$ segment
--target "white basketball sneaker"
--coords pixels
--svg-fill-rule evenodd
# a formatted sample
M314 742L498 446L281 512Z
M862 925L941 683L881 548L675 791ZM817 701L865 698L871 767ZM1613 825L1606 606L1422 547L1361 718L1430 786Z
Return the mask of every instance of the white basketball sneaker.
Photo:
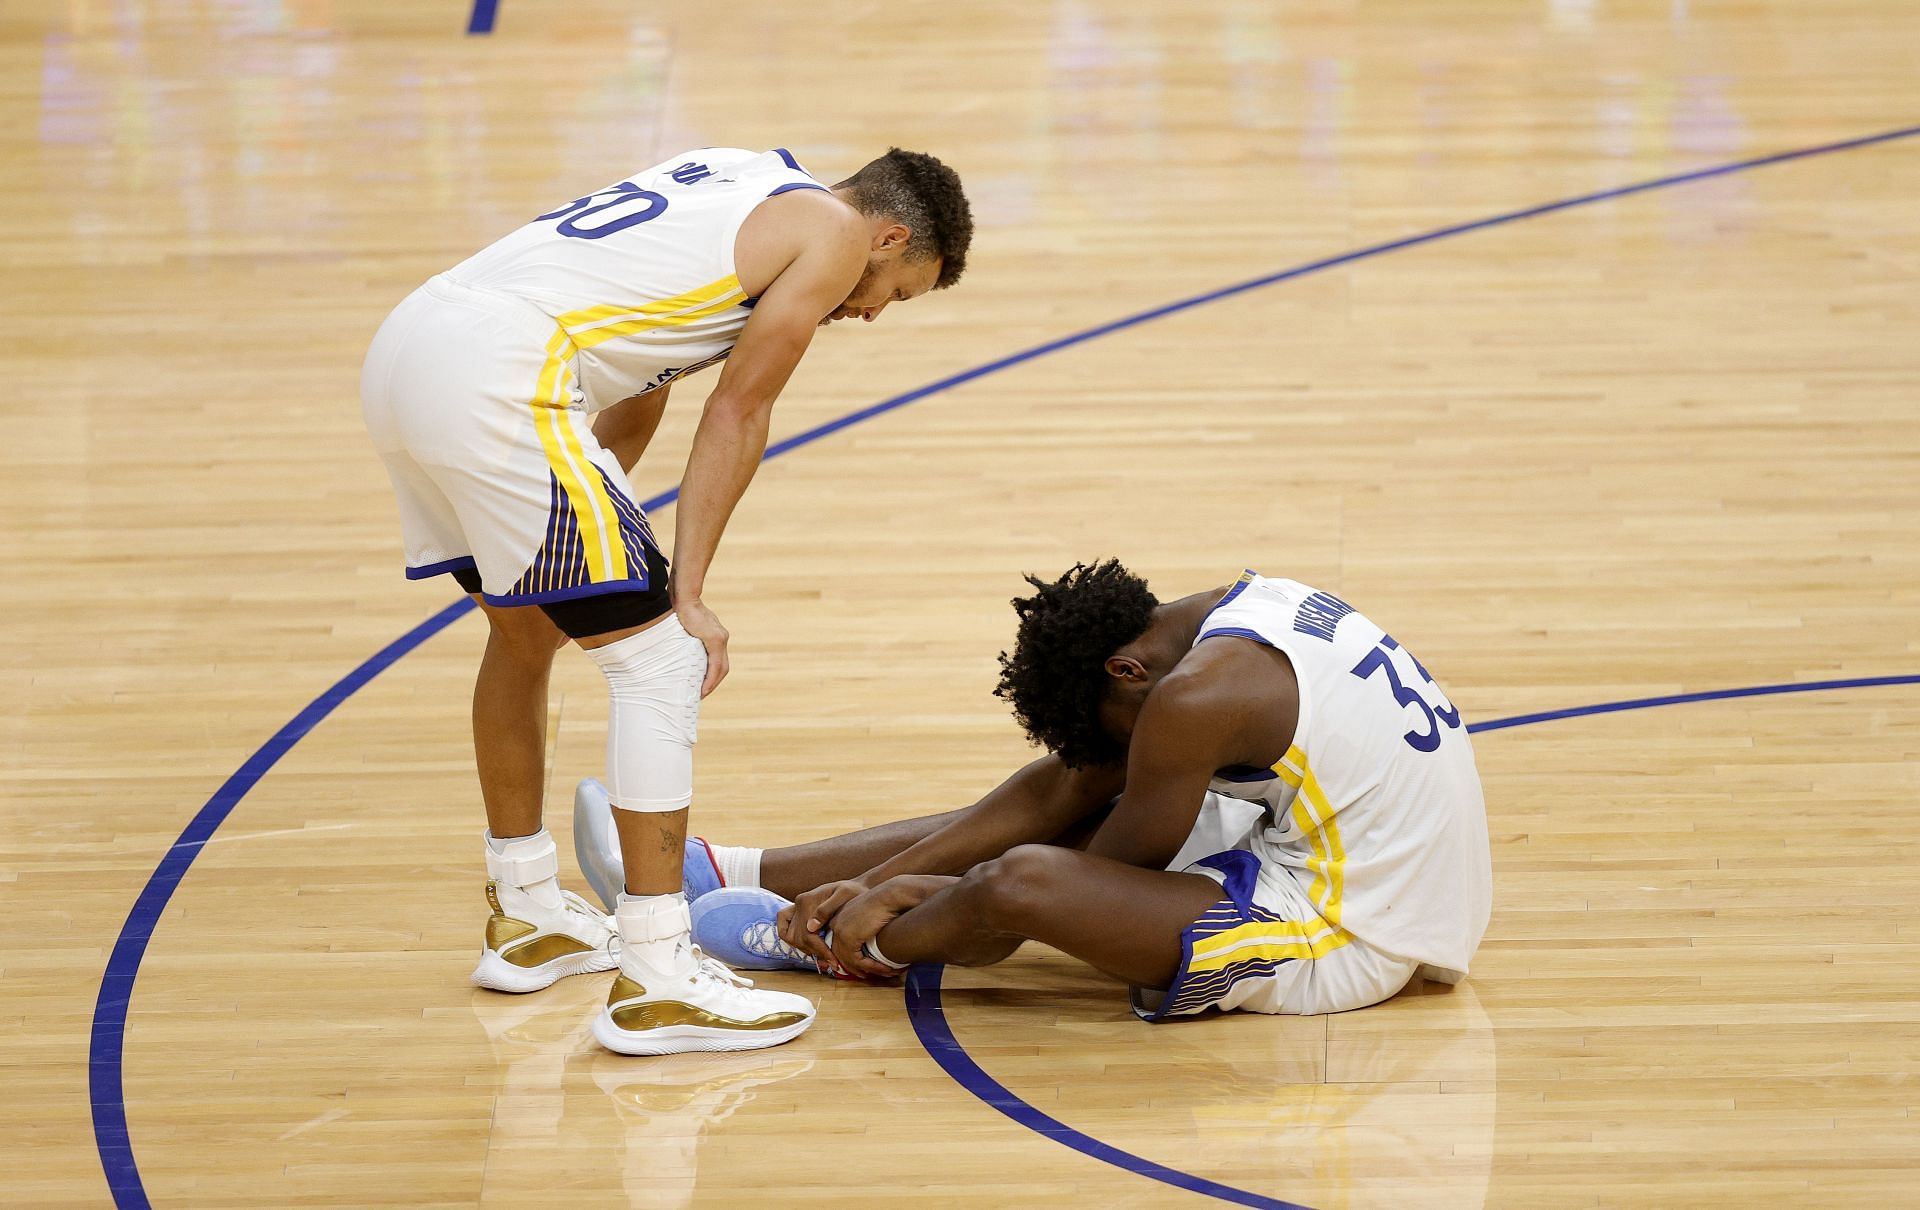
M544 831L508 842L501 853L487 845L487 899L492 911L486 926L485 943L471 981L479 987L520 994L540 990L569 975L611 970L617 963L617 937L609 918L576 895L558 889L556 845L550 835Z
M606 1049L629 1055L659 1055L700 1051L739 1051L766 1048L792 1040L811 1026L816 1015L813 1004L799 995L758 988L694 946L689 935L690 921L683 895L644 898L622 897L616 915L622 942L619 969L604 1011L594 1020L593 1034Z

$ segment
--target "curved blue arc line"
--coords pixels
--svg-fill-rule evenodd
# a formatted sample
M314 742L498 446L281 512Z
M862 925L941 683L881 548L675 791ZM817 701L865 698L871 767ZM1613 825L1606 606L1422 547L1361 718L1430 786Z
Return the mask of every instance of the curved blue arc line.
M89 1087L96 1147L110 1189L119 1207L149 1206L131 1143L124 1104L122 1059L128 1005L143 956L166 905L204 844L250 790L297 741L383 670L475 607L462 597L398 638L339 680L266 741L209 799L169 848L143 886L120 931L104 971L92 1022L89 1059ZM770 460L906 405L1011 367L1202 305L1348 263L1527 218L1735 172L1920 135L1920 125L1738 161L1527 208L1333 256L1187 298L1056 339L946 377L769 445L762 460ZM677 487L643 502L645 511L665 507L679 497ZM475 21L483 12L490 31L496 0L475 0ZM1519 724L1499 719L1480 728ZM1247 1204L1287 1205L1267 1199Z
M243 798L279 759L343 702L389 666L474 607L463 597L405 633L340 679L270 737L213 794L169 848L139 894L109 956L98 993L91 1032L89 1088L97 1146L108 1185L119 1207L149 1206L132 1151L123 1099L122 1062L126 1017L139 965L164 908L203 846Z
M1308 1210L1299 1204L1244 1190L1162 1165L1114 1147L1077 1130L1044 1113L1006 1089L983 1070L957 1041L941 1007L943 966L923 965L910 967L905 986L906 1010L919 1041L939 1066L963 1088L1020 1125L1099 1160L1162 1183L1237 1204L1271 1210Z
M980 1067L958 1041L942 1009L943 966L925 965L910 968L905 989L906 1010L915 1034L929 1055L947 1074L975 1097L1020 1124L1070 1148L1143 1177L1237 1204L1292 1210L1305 1210L1295 1204L1209 1180L1126 1152L1063 1123L1028 1104ZM1681 704L1774 695L1896 685L1920 685L1920 674L1734 688L1620 701L1496 719L1467 727L1470 732L1501 730L1564 719Z

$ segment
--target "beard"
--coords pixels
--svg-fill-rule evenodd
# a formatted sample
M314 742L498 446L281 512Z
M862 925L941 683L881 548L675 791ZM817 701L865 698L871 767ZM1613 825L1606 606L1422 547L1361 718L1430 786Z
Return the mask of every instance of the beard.
M854 298L862 296L869 288L883 267L883 263L880 258L870 256L862 275L849 295L848 303Z
M884 265L880 258L870 256L862 275L845 300L835 309L836 313L850 305L853 299L860 297L869 290ZM835 315L831 314L821 319L819 326L824 327L833 320Z

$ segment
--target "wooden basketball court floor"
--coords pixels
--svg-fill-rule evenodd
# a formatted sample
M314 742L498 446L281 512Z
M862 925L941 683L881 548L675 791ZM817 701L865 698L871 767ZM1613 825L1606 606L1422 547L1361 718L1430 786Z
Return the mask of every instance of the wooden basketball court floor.
M26 2L0 17L5 309L4 839L0 841L0 1200L9 1205L1169 1205L1452 1206L1895 1205L1920 1203L1920 684L1920 149L1920 9L1887 1L780 5L341 2ZM466 986L482 908L466 699L483 627L442 611L450 585L403 583L393 504L357 418L357 365L377 321L411 286L542 210L688 146L788 147L829 180L893 143L936 151L964 173L980 220L973 264L959 288L822 337L774 415L780 437L940 384L892 410L800 444L764 469L732 526L708 595L735 633L733 674L702 722L696 831L771 845L970 802L1027 752L991 687L1020 573L1116 553L1174 595L1256 568L1338 590L1419 652L1474 723L1552 715L1478 734L1498 878L1495 916L1469 982L1330 1019L1218 1018L1156 1028L1133 1021L1118 986L1033 947L998 968L925 974L914 992L772 977L819 997L821 1021L802 1041L763 1055L632 1060L597 1052L584 1027L605 983L585 977L518 999ZM565 656L552 702L552 823L566 848L569 787L598 768L604 707L595 670ZM685 386L636 482L648 496L674 484L704 383ZM1596 713L1574 708L1686 695L1690 700Z

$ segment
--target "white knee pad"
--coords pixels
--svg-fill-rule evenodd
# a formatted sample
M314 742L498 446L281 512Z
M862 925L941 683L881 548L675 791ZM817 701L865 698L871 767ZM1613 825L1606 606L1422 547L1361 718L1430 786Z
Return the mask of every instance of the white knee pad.
M642 812L671 812L689 807L692 795L692 749L696 739L701 686L707 669L704 645L687 633L676 616L672 615L639 634L587 651L606 676L610 692L606 786L611 804L618 809Z

